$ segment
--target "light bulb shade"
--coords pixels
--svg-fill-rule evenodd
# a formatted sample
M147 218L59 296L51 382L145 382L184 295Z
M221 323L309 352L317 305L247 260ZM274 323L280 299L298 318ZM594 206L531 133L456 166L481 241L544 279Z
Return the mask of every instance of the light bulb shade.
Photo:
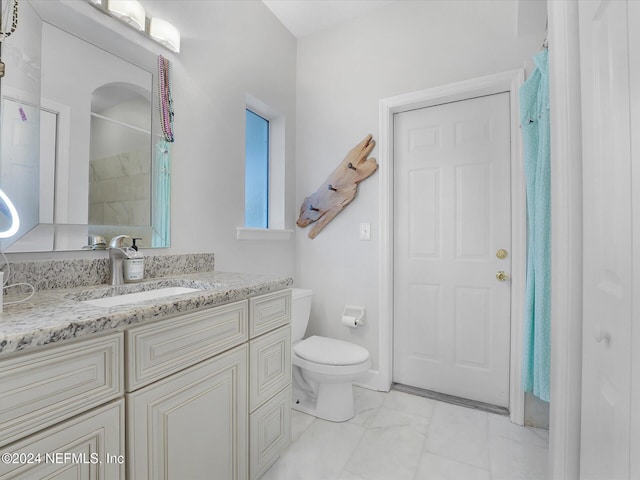
M110 13L137 29L144 31L145 29L145 11L143 6L136 0L109 0L107 3L107 8Z
M17 211L15 207L7 195L0 188L0 201L4 203L4 205L8 211L8 215L11 223L8 229L4 231L0 231L0 238L8 238L14 235L19 229L20 224L19 220L19 216ZM0 211L6 215L6 211L3 207Z
M180 52L180 33L177 28L168 22L158 18L150 18L149 35L155 40L163 45L170 50L176 53Z

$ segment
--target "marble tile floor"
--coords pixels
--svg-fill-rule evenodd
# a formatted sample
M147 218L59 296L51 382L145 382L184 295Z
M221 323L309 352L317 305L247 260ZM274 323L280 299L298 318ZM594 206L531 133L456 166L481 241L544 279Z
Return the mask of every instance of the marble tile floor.
M329 422L292 410L292 443L277 462L263 475L262 480L516 480L522 479L541 480L546 479L548 452L548 431L514 425L504 416L454 405L393 390L388 393L371 391L354 386L356 415L352 420L341 423Z

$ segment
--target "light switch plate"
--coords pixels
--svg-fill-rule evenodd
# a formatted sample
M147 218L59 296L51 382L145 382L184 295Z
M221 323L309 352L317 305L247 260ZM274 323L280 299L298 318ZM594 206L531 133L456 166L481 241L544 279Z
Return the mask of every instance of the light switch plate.
M360 226L360 240L369 241L371 238L371 228L370 223L361 223Z

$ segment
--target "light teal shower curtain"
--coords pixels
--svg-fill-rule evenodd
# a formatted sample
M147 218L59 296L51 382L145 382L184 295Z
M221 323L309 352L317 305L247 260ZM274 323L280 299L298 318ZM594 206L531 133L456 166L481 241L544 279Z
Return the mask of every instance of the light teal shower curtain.
M153 197L152 222L153 230L152 247L168 247L170 240L170 159L170 152L171 144L163 139L155 145L155 157L153 173Z
M160 125L162 129L162 140L158 141L155 146L153 181L153 213L152 222L153 230L152 247L168 247L170 243L170 196L171 148L171 143L175 141L173 129L173 104L171 92L171 62L160 54L157 59L158 63L158 84L160 115Z
M550 401L550 341L551 278L550 185L550 122L549 101L548 50L544 49L534 57L536 68L520 90L521 129L523 137L527 198L527 258L526 301L524 322L522 386L525 391L530 392L544 401Z

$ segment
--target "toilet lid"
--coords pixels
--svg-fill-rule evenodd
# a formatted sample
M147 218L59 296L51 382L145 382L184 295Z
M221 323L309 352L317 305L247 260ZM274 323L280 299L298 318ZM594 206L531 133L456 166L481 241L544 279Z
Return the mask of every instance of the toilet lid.
M313 336L301 341L294 346L294 352L300 357L311 362L328 365L352 365L362 363L369 359L369 352L363 347L344 341L318 336Z

